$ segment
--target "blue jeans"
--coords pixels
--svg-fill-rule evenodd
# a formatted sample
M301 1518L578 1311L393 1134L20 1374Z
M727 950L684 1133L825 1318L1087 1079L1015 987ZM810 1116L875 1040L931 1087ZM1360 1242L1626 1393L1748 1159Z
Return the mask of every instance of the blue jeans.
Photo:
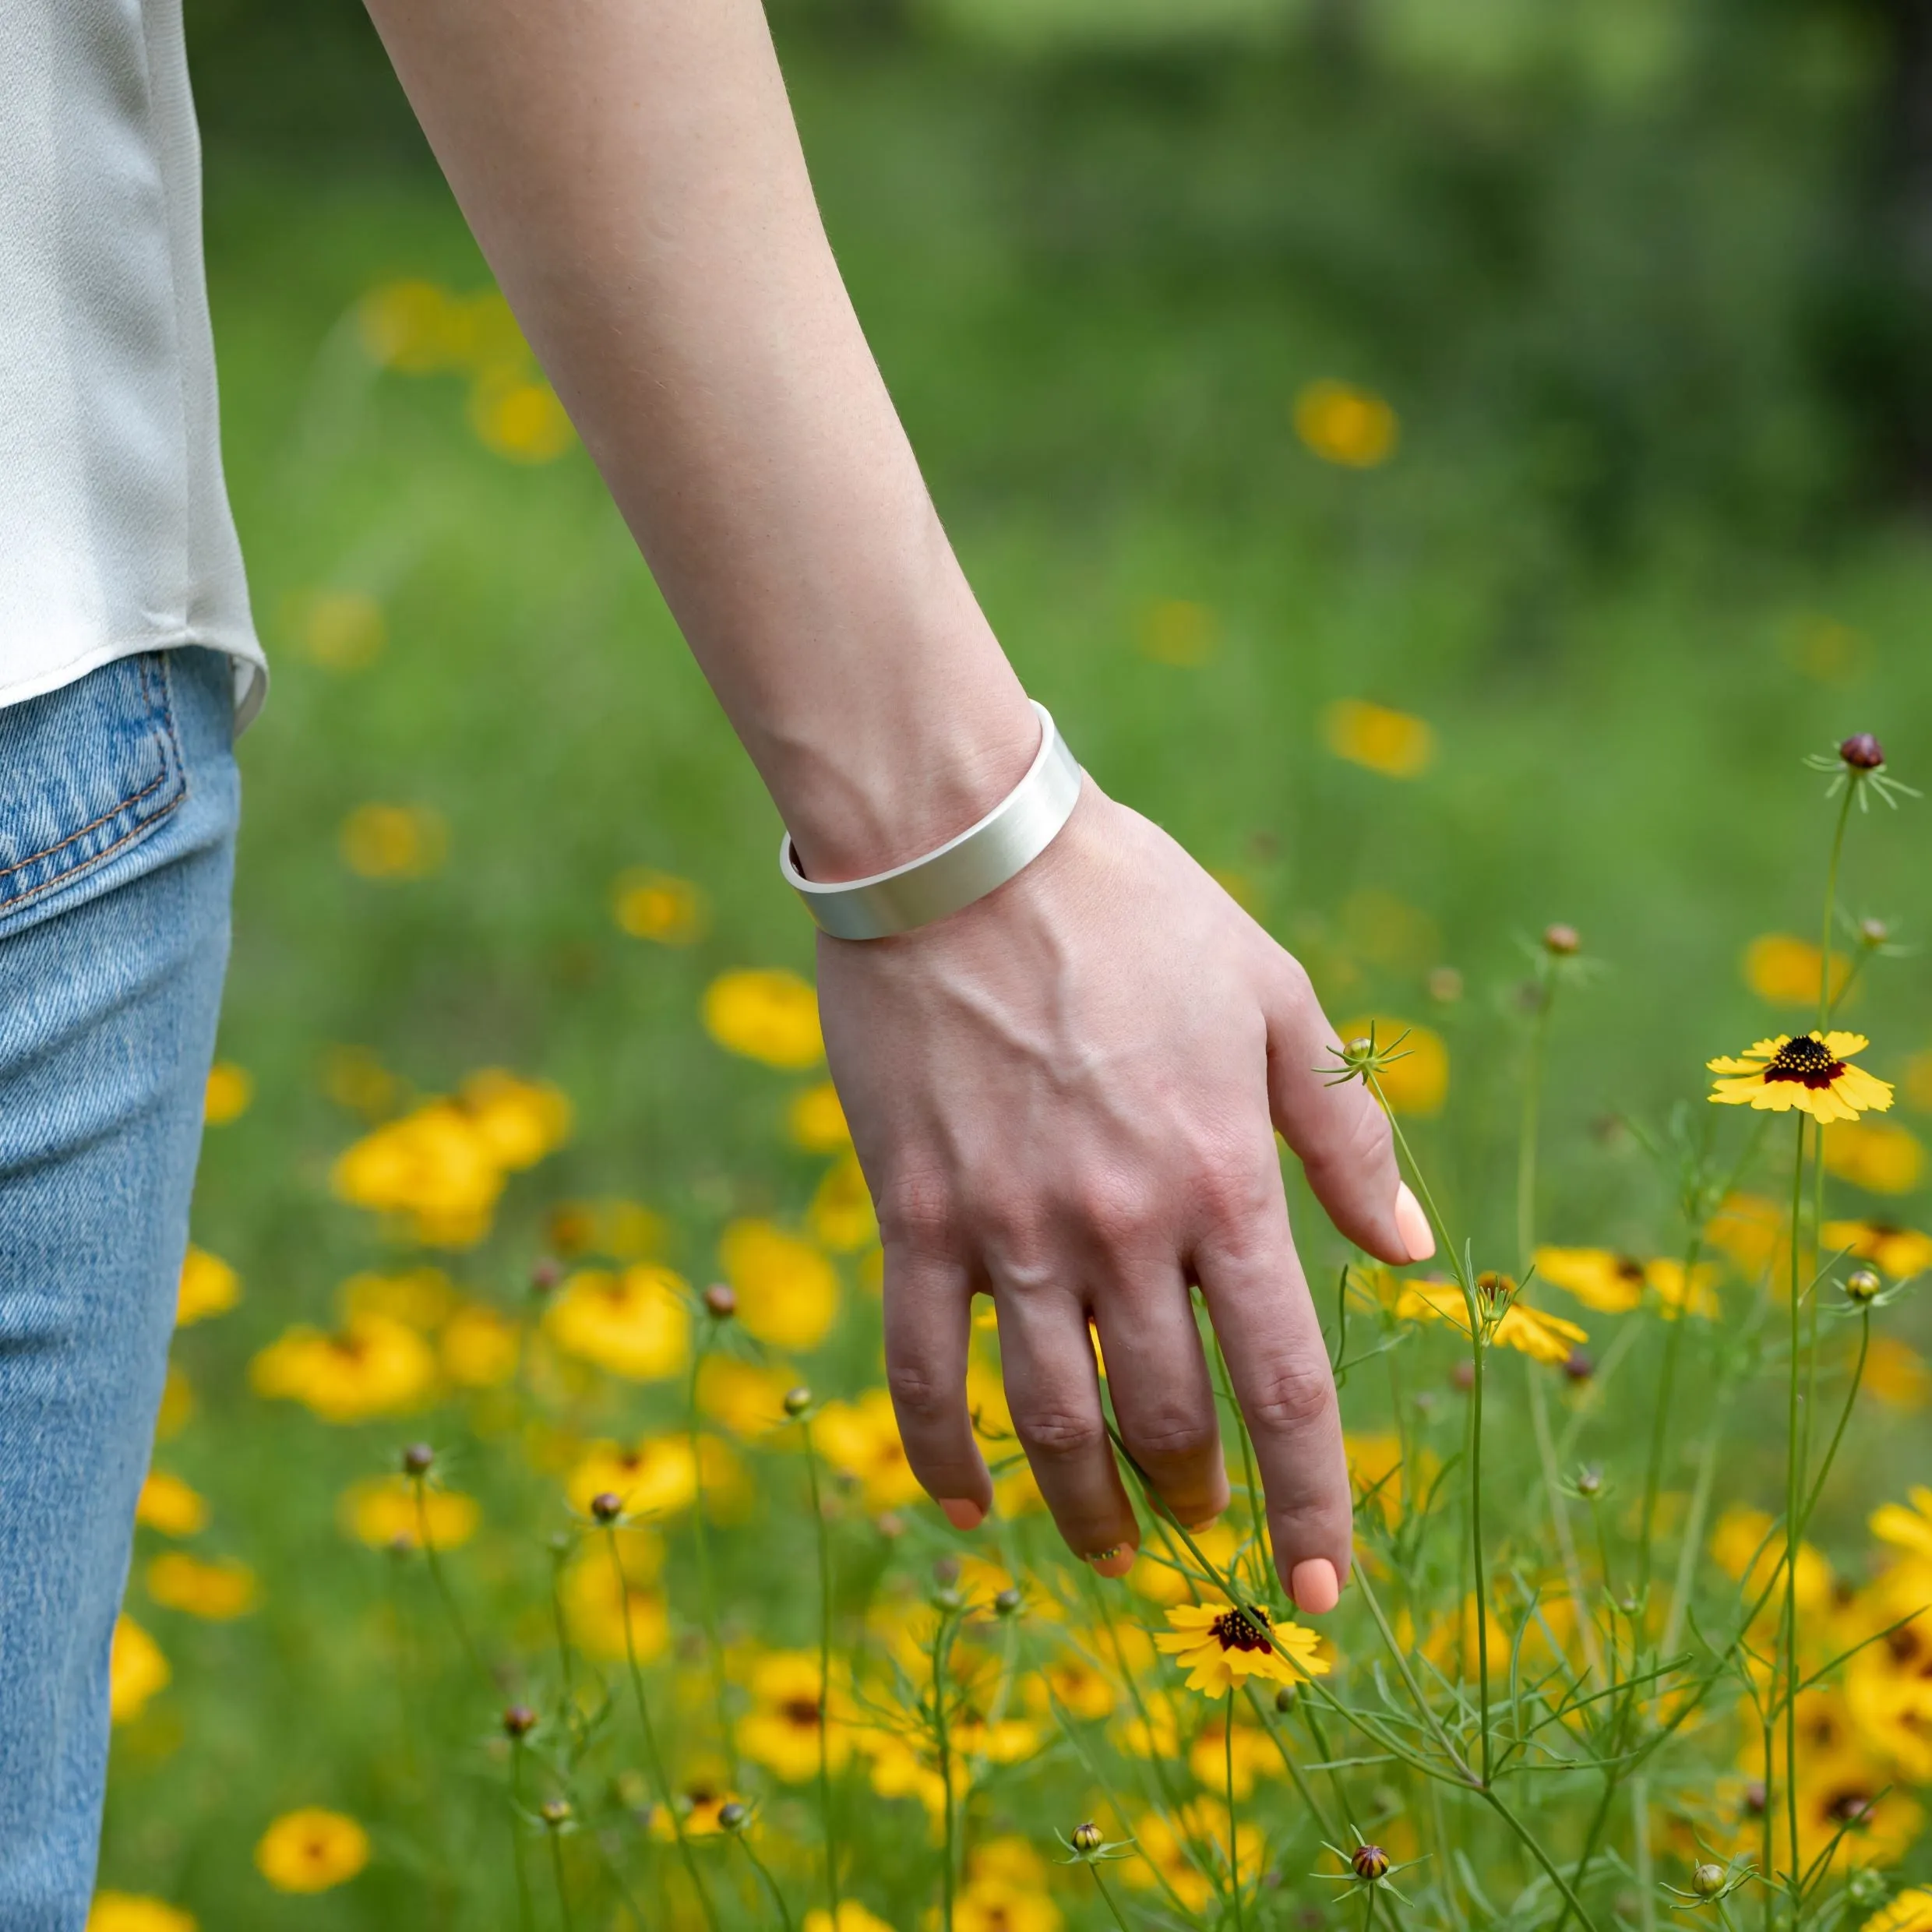
M230 666L213 652L186 649L109 664L65 689L0 710L0 1932L82 1932L92 1888L108 1749L109 1646L128 1565L133 1509L147 1464L166 1365L227 950L238 783L231 753Z

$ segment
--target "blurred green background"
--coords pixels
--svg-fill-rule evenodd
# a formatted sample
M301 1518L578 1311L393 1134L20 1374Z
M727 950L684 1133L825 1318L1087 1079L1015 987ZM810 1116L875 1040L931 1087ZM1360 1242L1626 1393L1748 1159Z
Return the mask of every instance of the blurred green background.
M1815 935L1830 811L1803 756L1869 728L1906 781L1932 779L1932 5L1759 0L787 0L774 19L833 242L950 530L1014 660L1103 784L1166 825L1309 962L1331 1012L1422 1021L1448 1042L1449 1107L1420 1131L1462 1215L1499 1237L1509 1226L1525 944L1560 918L1607 968L1557 1016L1546 1232L1653 1251L1673 1190L1616 1119L1702 1107L1702 1061L1779 1027L1740 969L1754 935ZM732 1214L800 1212L822 1165L784 1145L785 1086L707 1042L696 1021L703 985L731 965L811 966L810 929L775 877L776 823L582 451L523 462L488 446L465 376L386 367L368 352L370 292L418 280L470 298L489 280L359 11L346 0L192 0L189 27L206 138L208 242L231 483L276 686L242 753L248 803L224 1052L254 1077L251 1112L209 1142L195 1234L242 1270L242 1307L181 1343L206 1427L176 1458L192 1476L218 1463L270 1577L312 1567L307 1609L273 1592L239 1681L279 1699L319 1655L316 1605L349 1604L333 1497L372 1454L246 1392L247 1356L293 1319L329 1320L342 1276L381 1254L367 1224L329 1197L328 1165L362 1124L340 1101L346 1047L430 1093L488 1063L559 1083L577 1108L576 1137L545 1169L549 1195L637 1197L668 1215L676 1263L706 1279L711 1233ZM1925 933L1927 806L1856 823L1846 894L1913 943ZM1851 1014L1894 1079L1932 1042L1923 953L1879 962ZM1327 461L1296 429L1296 399L1327 381L1386 400L1400 432L1385 461ZM1323 720L1349 699L1426 719L1436 756L1407 780L1337 756ZM694 943L654 946L619 929L612 894L633 867L695 882L709 908ZM157 1796L118 1842L122 1867L214 1856L187 1791ZM464 1275L513 1293L543 1240L535 1200L513 1203ZM210 1791L259 1762L260 1705L232 1701L195 1763ZM371 804L411 813L391 877L344 862L344 827ZM1898 1435L1853 1445L1845 1493L1896 1482ZM310 1763L347 1750L348 1705L291 1726ZM171 1635L178 1670L231 1658L220 1630ZM1922 1218L1923 1200L1844 1191L1834 1211ZM285 1472L320 1454L331 1474L297 1493ZM340 1904L304 1923L372 1924Z

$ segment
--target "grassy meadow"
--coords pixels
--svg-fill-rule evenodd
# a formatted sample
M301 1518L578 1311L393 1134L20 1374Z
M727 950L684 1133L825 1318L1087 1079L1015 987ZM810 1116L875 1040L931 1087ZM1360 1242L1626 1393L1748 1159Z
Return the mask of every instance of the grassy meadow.
M128 1593L100 1929L792 1927L820 1932L1405 1926L1932 1925L1932 1650L1912 1618L1932 1597L1932 1316L1902 1285L1930 1260L1922 1139L1932 1109L1924 803L1849 815L1835 947L1860 969L1836 1012L1899 1105L1814 1136L1792 1230L1792 1119L1708 1107L1705 1061L1816 1020L1821 909L1839 802L1804 759L1874 732L1899 780L1932 784L1932 545L1861 489L1859 450L1775 323L1817 198L1768 104L1662 165L1638 124L1554 97L1528 108L1218 55L1066 58L832 37L787 49L832 239L957 547L1020 672L1102 784L1166 825L1307 964L1332 1017L1408 1051L1379 1073L1451 1234L1436 1282L1360 1270L1291 1177L1299 1232L1345 1380L1365 1576L1306 1662L1253 1535L1231 1419L1236 1508L1197 1542L1146 1513L1145 1556L1126 1583L1102 1583L1059 1549L1003 1430L989 1327L975 1392L1003 1507L977 1537L953 1533L905 1475L881 1394L876 1251L814 1045L809 927L776 878L777 822L432 172L376 143L308 167L273 143L210 141L209 238L231 481L275 686L249 736L234 961L194 1221L193 1287ZM1250 1676L1193 1691L1155 1641L1197 1602L1248 1616ZM1540 1095L1534 1186L1521 1191L1525 1081ZM1806 1462L1791 1490L1786 1407L1796 1388Z

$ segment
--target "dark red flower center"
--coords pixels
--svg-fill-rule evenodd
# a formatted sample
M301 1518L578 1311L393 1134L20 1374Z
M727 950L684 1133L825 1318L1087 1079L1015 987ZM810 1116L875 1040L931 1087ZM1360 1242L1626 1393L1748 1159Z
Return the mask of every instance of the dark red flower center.
M799 1729L816 1730L819 1721L819 1711L816 1699L806 1698L794 1698L786 1701L781 1707L781 1714L788 1723Z
M1210 1629L1224 1651L1237 1650L1250 1652L1265 1651L1271 1648L1267 1632L1269 1620L1267 1611L1260 1606L1232 1609L1216 1619Z
M1846 1070L1846 1063L1833 1057L1828 1049L1815 1035L1808 1034L1788 1039L1766 1066L1761 1077L1766 1083L1793 1082L1815 1090L1827 1089Z

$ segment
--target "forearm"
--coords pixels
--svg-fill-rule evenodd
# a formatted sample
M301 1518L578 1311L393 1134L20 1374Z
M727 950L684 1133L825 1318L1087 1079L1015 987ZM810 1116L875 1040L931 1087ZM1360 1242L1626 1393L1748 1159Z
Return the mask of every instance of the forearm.
M368 0L372 14L467 217L649 561L675 616L817 876L844 877L909 858L968 824L1015 782L1037 745L1037 725L953 555L848 298L820 224L763 14L756 0Z

